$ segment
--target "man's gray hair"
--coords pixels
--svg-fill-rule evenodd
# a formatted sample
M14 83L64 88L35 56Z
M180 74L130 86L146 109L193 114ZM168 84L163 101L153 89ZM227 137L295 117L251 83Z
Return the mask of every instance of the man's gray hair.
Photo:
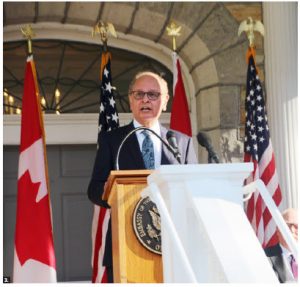
M287 216L292 214L296 216L294 217L298 217L298 213L297 209L293 208L288 208L286 209L281 213L284 219L286 220Z
M165 79L164 79L159 75L151 71L143 71L137 73L132 80L129 85L128 93L130 94L134 85L137 80L138 79L143 76L150 76L154 78L158 81L161 90L161 94L166 95L168 95L168 85Z

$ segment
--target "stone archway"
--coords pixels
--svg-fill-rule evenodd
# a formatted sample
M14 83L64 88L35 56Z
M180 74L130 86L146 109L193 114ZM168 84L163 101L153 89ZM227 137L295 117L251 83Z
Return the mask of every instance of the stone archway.
M221 139L225 136L229 143L229 148L225 152L235 155L241 138L240 134L241 122L240 114L241 106L241 95L244 91L246 72L245 54L247 47L246 36L238 38L237 33L239 22L248 16L252 16L257 19L261 19L261 4L254 3L250 4L223 2L80 2L36 2L12 3L6 2L4 6L4 41L20 36L17 28L20 24L31 23L38 28L38 37L45 38L55 38L60 35L67 39L78 39L89 42L98 40L92 40L90 36L90 29L100 19L114 24L119 34L119 39L111 39L109 44L113 46L144 53L160 61L171 70L171 42L165 32L166 27L170 20L176 21L182 28L181 36L177 41L178 53L182 60L182 69L188 97L193 125L193 136L201 129L209 132L212 138L213 144L220 153L224 153L224 146ZM263 61L261 40L257 46L258 55L257 60L259 66ZM206 162L206 151L199 150L200 162Z

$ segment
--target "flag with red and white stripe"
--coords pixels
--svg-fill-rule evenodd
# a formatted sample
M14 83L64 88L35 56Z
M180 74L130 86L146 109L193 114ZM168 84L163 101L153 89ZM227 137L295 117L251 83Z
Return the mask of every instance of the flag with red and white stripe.
M21 133L19 162L18 173L18 183L17 206L15 237L14 266L13 281L16 283L31 283L56 282L56 265L53 239L51 215L51 207L49 193L48 174L43 122L40 105L40 101L35 68L33 58L31 55L27 60L24 82L24 90L22 102Z
M100 73L101 77L101 92L99 114L99 121L98 136L103 131L108 131L119 127L119 120L114 97L113 92L111 69L111 54L108 52L103 52L101 60L101 69ZM107 283L108 281L106 268L103 264L105 249L106 236L110 217L110 210L100 206L95 205L92 226L92 237L93 251L92 262L93 270L92 283Z
M186 95L183 81L181 71L181 67L180 62L176 53L177 52L173 52L172 56L173 64L173 99L171 111L170 126L171 129L179 131L191 137L192 135L192 131L190 118L188 104Z
M245 128L244 157L244 162L253 162L254 166L254 170L247 180L247 184L258 179L262 180L266 186L276 205L279 207L282 199L282 197L276 170L274 154L272 146L268 124L267 116L262 87L255 64L253 50L249 50L249 54L247 78L247 84L245 104L246 117ZM247 203L246 210L249 221L250 221L263 248L272 246L278 243L278 239L276 233L276 225L269 211L263 201L258 191L256 191Z

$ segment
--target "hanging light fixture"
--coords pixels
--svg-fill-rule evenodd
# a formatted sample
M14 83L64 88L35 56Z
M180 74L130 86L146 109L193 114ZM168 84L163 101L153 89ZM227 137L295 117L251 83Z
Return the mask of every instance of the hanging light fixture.
M59 101L60 103L60 98L61 94L58 88L55 90L55 99L56 107L55 105L56 110L56 114L60 115L58 114L60 114L59 110L60 108Z
M21 109L20 108L16 108L16 114L21 115Z
M9 114L13 114L14 112L13 103L14 105L14 100L13 96L9 95L8 96L8 102L10 106L9 109Z
M6 114L8 114L9 110L9 107L7 106L8 104L8 95L9 97L8 91L5 87L4 89L4 94L3 92L4 100L5 107L4 112Z
M42 110L43 113L45 113L46 101L44 97L42 97L41 100L41 104L43 109Z

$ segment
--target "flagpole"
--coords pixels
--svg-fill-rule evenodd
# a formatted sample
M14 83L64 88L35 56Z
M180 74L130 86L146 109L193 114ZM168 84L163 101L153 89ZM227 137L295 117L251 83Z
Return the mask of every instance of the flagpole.
M107 40L108 42L108 36L118 37L112 23L105 23L100 20L92 29L92 37L99 33L103 46L103 50L101 58L100 73L101 87L100 91L101 95L100 100L99 126L98 133L98 139L97 143L99 143L99 136L100 132L109 128L113 129L119 127L119 120L113 125L112 121L108 121L104 111L107 107L106 101L109 97L113 98L113 95L105 89L105 85L111 83L110 63L111 55L108 51ZM110 218L110 211L108 209L94 205L94 211L92 223L92 242L93 246L92 255L92 265L93 269L92 276L92 283L110 283L106 266L102 266L105 249L105 242L102 242L102 237L105 240L108 227L108 223Z
M249 63L249 59L252 54L254 61L255 59L255 47L256 49L255 42L255 36L254 32L258 32L259 33L263 36L265 35L265 31L264 26L261 22L257 20L253 20L252 17L248 17L248 18L240 23L238 30L238 36L239 36L244 32L245 32L249 42L249 49L248 47L246 58L247 56L247 63Z
M172 44L173 52L176 52L176 37L179 37L181 35L180 32L182 27L178 25L173 21L171 21L169 25L168 25L166 29L168 36L172 37Z
M277 175L275 163L275 159L270 136L264 96L261 83L258 74L258 70L255 63L255 39L254 32L258 32L264 37L264 25L259 21L255 21L250 17L241 22L238 31L238 36L245 32L249 41L249 46L246 53L248 67L247 74L245 105L245 128L244 151L244 162L254 162L254 171L245 182L250 183L256 180L262 180L277 207L280 207L282 199L281 191ZM278 238L276 230L276 223L267 207L261 194L255 191L249 199L245 207L245 211L250 222L263 248L275 246L278 242Z
M180 34L181 26L179 26L173 21L171 21L169 25L166 27L167 35L171 37L172 37L172 46L173 50L172 55L172 59L173 77L173 98L175 94L175 87L177 80L177 75L173 74L175 73L173 72L177 70L176 66L177 62L176 41L176 37L178 37L182 34Z
M113 36L113 37L117 38L117 34L115 29L112 23L106 22L106 23L100 20L100 21L96 22L98 23L93 27L92 32L92 37L93 37L98 34L99 36L100 34L100 38L103 45L103 49L104 57L102 56L100 72L100 80L102 80L102 75L103 69L111 55L108 53L107 44L108 39L109 35Z
M46 153L44 128L35 67L32 55L32 44L31 40L34 34L29 24L26 28L21 28L21 31L28 41L28 53L24 81L24 87L22 101L21 129L19 161L18 170L18 182L17 205L15 236L15 247L13 281L16 283L37 283L56 282L56 263L54 247L52 218L49 191L49 184L47 158Z
M187 98L185 91L183 79L181 71L181 66L176 51L176 37L180 36L181 26L177 25L175 22L171 21L169 25L168 25L166 29L168 36L172 37L172 46L173 50L172 54L173 70L173 98L171 110L170 123L170 128L177 131L181 132L191 137L192 133L191 123Z
M32 39L35 35L31 27L31 25L27 25L25 28L21 28L21 31L23 35L27 40L28 48L28 55L32 55Z
M38 86L36 69L34 61L31 61L31 65L34 76L34 77L36 92L37 101L38 105L39 115L40 124L42 128L42 135L44 150L44 159L45 163L46 177L47 187L49 195L50 195L50 187L48 175L48 161L46 151L45 131L44 126L43 114L41 110L40 99L40 95ZM27 40L28 52L28 57L33 56L32 41L33 37L36 35L33 30L31 26L32 25L26 25L23 29L21 26L21 31L23 35ZM51 222L52 220L52 215L51 217ZM50 200L49 203L50 205Z

